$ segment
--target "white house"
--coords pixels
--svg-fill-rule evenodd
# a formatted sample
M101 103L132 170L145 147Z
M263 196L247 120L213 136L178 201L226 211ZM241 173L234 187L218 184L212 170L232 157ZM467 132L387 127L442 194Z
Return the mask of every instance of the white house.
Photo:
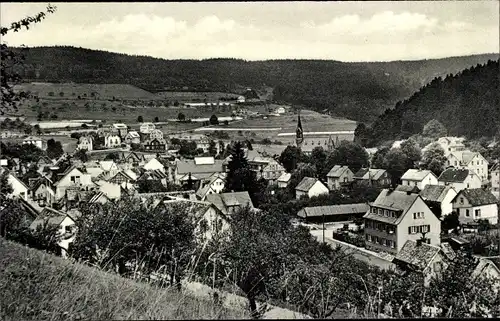
M140 144L141 140L140 139L140 134L135 131L129 131L124 138L124 142L128 144Z
M69 246L73 241L75 236L76 230L76 211L71 214L60 211L49 207L45 207L35 220L30 224L30 229L35 230L39 226L45 224L46 222L50 225L54 225L59 227L57 233L62 237L58 244L62 250L61 257L67 257L67 253Z
M497 224L498 220L498 201L494 195L490 192L481 188L474 189L464 189L457 194L453 200L453 209L459 216L460 223L470 223L482 219L487 219L492 224Z
M8 171L8 181L9 183L12 187L13 191L10 195L14 196L18 196L27 201L29 193L29 188L16 176L11 172L6 169L2 168L0 168L0 175L4 173L4 171Z
M151 158L143 167L144 169L148 171L151 170L159 170L163 172L165 172L165 168L163 164L155 158Z
M278 187L281 188L285 188L287 187L291 177L291 174L289 173L284 172L277 180Z
M46 150L47 146L47 142L43 139L39 137L33 136L28 136L30 137L26 137L23 141L22 144L29 144L34 145L40 149L45 150Z
M365 219L365 236L367 249L379 252L385 252L391 254L397 254L403 247L406 241L411 240L415 241L422 238L425 232L426 243L438 246L440 245L441 221L432 211L420 195L410 192L396 191L388 189L383 189L374 202L370 204L370 209L363 218Z
M402 182L402 185L413 186L417 186L420 190L424 189L426 185L438 185L438 179L435 174L428 170L408 169L401 178Z
M448 168L439 176L438 181L438 185L451 186L458 192L465 189L473 189L480 188L482 184L481 180L477 174L473 171L466 169L462 169Z
M439 205L439 212L442 217L452 213L453 209L452 201L455 197L457 195L457 191L451 186L437 185L426 185L424 189L419 193L422 198L427 202L431 202L429 203Z
M105 140L105 147L108 148L113 148L120 147L121 145L121 139L119 135L111 133L107 133L104 138Z
M162 131L157 129L154 129L150 131L149 136L150 136L149 139L152 140L156 139L161 140L163 140L163 133Z
M350 170L348 166L345 166L335 165L329 172L327 175L327 184L329 189L332 190L340 189L340 188L343 184L347 184L353 181L354 173Z
M70 188L74 188L79 187L77 188L95 187L95 185L91 179L91 175L83 173L74 166L71 166L61 177L58 181L54 183L56 191L56 199L60 199L65 196L66 190Z
M462 151L458 151L452 152L448 155L446 166L452 166L459 169L468 169L475 172L480 178L483 182L488 180L488 162L481 154L477 152L473 152L466 150Z
M329 190L322 182L315 178L308 177L304 177L300 183L299 183L295 189L296 193L296 199L300 199L301 197L306 196L310 198L316 196L325 194L329 194Z
M440 147L444 150L444 154L446 158L450 153L465 150L465 145L463 144L464 138L462 137L453 137L449 136L447 137L441 137L436 141L438 142L433 142L427 145L422 149L422 153L424 153L432 144L437 143L441 146Z
M77 144L77 149L80 150L92 151L93 149L93 140L91 136L81 136L79 139L78 146Z
M140 133L148 134L152 132L151 131L155 130L156 128L154 124L150 122L145 122L141 124L140 129L139 128Z
M127 133L128 129L127 125L122 123L116 123L112 125L114 130L117 131L120 137L125 137Z
M196 193L197 198L202 201L205 201L207 195L212 194L218 194L222 192L225 186L225 174L216 173L210 177L206 180L201 181L199 188Z

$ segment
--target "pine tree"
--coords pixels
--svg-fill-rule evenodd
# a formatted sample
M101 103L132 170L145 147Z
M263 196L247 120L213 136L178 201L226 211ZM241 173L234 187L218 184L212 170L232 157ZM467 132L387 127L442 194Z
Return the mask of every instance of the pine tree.
M243 144L239 141L234 144L230 150L231 159L228 164L228 171L226 181L226 191L232 191L236 192L241 191L248 191L249 183L245 180L251 177L253 173L250 168L243 148Z

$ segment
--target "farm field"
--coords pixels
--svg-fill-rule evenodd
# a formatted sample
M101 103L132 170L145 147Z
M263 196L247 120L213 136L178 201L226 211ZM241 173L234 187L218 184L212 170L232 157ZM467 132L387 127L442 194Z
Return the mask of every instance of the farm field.
M213 92L191 92L185 91L187 92L171 91L164 91L159 93L154 94L162 99L173 101L171 102L178 101L179 103L190 102L203 102L205 98L209 102L217 101L221 98L236 98L240 95L235 93Z
M354 131L358 122L343 118L334 118L328 115L321 114L310 110L301 110L301 119L304 132L340 131ZM278 116L270 116L264 119L262 117L245 119L241 121L234 122L224 127L231 128L282 128L281 132L295 132L297 124L297 114L290 113Z
M32 83L25 83L14 86L14 89L20 91L29 91L41 98L51 98L56 99L61 98L78 99L78 96L83 97L94 97L102 99L131 99L138 99L157 100L162 98L150 92L134 86L126 84L88 84L66 83L50 83L34 82Z

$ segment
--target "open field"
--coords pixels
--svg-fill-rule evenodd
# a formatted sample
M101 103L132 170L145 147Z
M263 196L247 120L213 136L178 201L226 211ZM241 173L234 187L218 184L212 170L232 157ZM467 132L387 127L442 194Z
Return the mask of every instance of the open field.
M194 131L207 134L218 130L228 133L231 139L252 139L259 141L266 138L272 141L280 141L286 144L294 141L297 122L297 114L290 113L278 116L270 116L265 119L262 117L255 117L233 122L227 125L212 126L199 128ZM307 110L301 110L301 116L302 126L306 137L309 132L323 133L326 132L352 132L355 130L357 123L351 120L340 118L334 118L330 116Z
M187 92L173 91L162 91L155 94L162 99L168 100L172 102L177 101L180 103L189 102L203 102L205 98L208 102L212 102L217 101L222 98L236 98L241 95L235 93L213 92L191 92L185 91Z
M136 99L157 100L161 98L152 93L134 86L126 84L88 84L66 83L41 83L25 83L14 86L15 90L24 91L28 91L41 98L50 98L54 99L63 98L77 100L78 96L85 98L96 97L100 99L129 99Z
M77 140L66 135L58 135L47 134L43 135L39 135L39 137L41 137L46 140L48 140L52 138L56 141L60 141L62 145L63 151L67 153L72 153L76 148L78 142ZM2 139L2 142L7 143L7 142L19 144L22 143L22 142L24 138L4 138L6 139Z
M231 308L226 306L216 306L209 300L171 289L162 289L111 274L80 264L66 260L4 240L0 237L0 289L2 296L0 303L0 320L68 320L83 319L87 320L124 319L238 319L250 318L243 307L235 305Z

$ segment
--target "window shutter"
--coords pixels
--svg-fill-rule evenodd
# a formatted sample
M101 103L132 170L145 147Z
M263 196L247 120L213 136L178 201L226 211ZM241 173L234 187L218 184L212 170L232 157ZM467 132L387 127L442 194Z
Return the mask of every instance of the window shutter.
M410 227L408 227L408 234L412 234L412 228Z

